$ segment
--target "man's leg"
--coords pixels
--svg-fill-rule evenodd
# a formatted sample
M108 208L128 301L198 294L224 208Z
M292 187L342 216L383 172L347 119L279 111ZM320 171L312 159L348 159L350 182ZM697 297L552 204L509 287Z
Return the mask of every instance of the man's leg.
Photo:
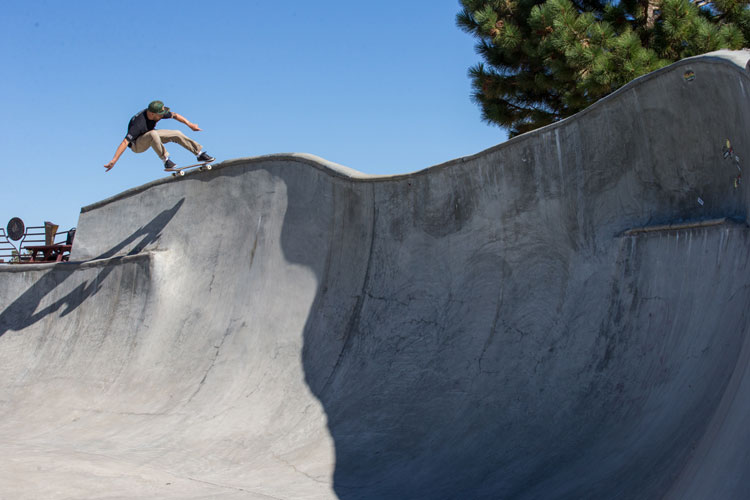
M202 147L200 144L186 136L182 132L175 130L161 130L156 130L162 143L174 142L174 143L178 144L191 152L197 156L202 151Z
M144 152L151 147L163 162L168 155L163 145L162 140L156 130L152 130L141 136L135 141L132 148L133 152L138 153Z

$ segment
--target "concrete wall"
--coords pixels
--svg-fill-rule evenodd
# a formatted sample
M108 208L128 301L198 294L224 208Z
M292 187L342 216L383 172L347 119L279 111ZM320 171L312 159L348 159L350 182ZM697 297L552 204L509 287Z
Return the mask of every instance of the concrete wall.
M691 58L637 80L577 116L475 155L408 175L372 178L308 155L276 155L227 161L213 170L157 181L83 209L72 259L86 263L0 269L0 442L9 452L0 461L0 493L15 498L102 498L115 489L122 498L530 498L701 498L704 491L737 498L749 493L750 433L741 425L750 415L747 386L749 277L746 183L734 188L737 167L721 153L728 138L741 161L748 153L746 52ZM721 219L705 226L625 234L635 227Z

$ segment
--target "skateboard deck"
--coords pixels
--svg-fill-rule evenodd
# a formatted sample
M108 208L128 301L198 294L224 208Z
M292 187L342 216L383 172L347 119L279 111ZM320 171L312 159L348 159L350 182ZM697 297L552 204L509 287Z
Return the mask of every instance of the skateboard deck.
M170 169L165 169L165 172L171 172L173 176L184 176L187 170L193 169L204 170L211 170L213 162L200 162L198 163L189 165Z

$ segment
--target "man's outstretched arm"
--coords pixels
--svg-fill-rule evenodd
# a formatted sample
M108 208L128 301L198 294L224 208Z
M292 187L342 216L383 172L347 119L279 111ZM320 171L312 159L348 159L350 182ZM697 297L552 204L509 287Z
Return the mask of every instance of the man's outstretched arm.
M202 130L197 126L199 125L192 123L184 117L178 113L172 112L172 118L184 124L194 131L198 131Z
M113 158L109 163L104 165L107 172L113 168L115 164L128 146L128 140L124 138L118 147L115 154Z

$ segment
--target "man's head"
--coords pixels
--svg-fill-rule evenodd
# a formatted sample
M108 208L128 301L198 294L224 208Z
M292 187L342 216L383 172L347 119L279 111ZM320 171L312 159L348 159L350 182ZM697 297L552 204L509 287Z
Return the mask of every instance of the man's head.
M162 101L155 100L149 103L147 111L148 111L150 119L160 119L168 112L170 108L164 106Z

